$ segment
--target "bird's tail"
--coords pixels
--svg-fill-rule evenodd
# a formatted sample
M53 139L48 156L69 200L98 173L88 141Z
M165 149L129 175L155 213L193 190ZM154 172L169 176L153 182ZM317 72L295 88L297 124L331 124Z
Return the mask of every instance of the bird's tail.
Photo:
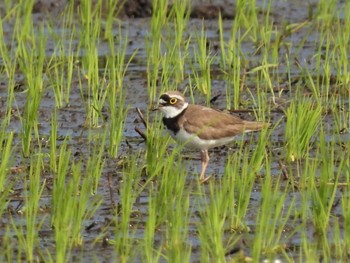
M245 132L257 131L270 126L270 123L261 122L253 121L244 121Z

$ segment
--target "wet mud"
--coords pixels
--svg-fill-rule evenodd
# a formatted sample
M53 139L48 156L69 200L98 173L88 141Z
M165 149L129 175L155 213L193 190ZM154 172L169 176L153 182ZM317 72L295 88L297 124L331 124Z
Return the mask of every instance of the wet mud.
M145 147L139 134L135 131L135 127L143 128L136 110L137 106L143 112L151 115L149 98L147 94L147 76L146 53L144 41L149 28L152 6L150 0L129 0L117 15L122 20L124 33L128 35L129 41L127 56L138 50L136 57L132 60L125 76L126 104L130 106L127 116L123 139L120 146L120 155L119 159L107 158L100 181L98 193L103 202L92 219L84 222L84 245L74 251L72 261L82 261L97 257L100 262L113 262L110 255L114 253L114 247L107 244L107 239L113 239L115 234L112 225L114 215L114 206L120 202L118 193L122 176L117 163L130 153L142 151ZM284 110L288 105L289 98L293 90L289 90L289 76L296 84L300 79L300 66L311 67L315 50L312 41L318 32L311 32L298 56L300 64L291 65L291 76L286 75L286 64L281 63L278 67L281 77L278 83L273 83L275 92L283 95L273 103L273 94L267 94L271 99L272 109L270 119L271 123L280 122L273 132L270 138L274 147L275 161L272 165L271 174L276 177L283 177L282 184L288 184L287 176L281 167L286 164L280 156L284 156L284 135L285 123ZM78 85L78 79L73 79L69 105L57 111L58 133L58 144L62 143L65 136L70 135L69 145L72 150L72 155L76 160L87 159L89 153L88 132L85 127L86 114ZM224 20L224 37L228 38L235 12L233 1L217 0L205 5L200 1L194 1L190 19L187 29L189 33L200 29L204 18L208 37L208 44L213 52L220 54L217 18L220 12ZM310 9L315 8L317 1L281 1L272 7L271 14L277 27L282 27L283 23L302 22L310 16ZM28 169L28 163L22 163L21 152L14 152L12 175L14 184L10 202L1 224L5 225L10 223L10 215L17 215L23 206L23 180L29 179L23 177ZM51 119L55 103L53 91L49 89L43 95L39 112L40 132L43 145L48 144L42 151L48 151L51 126ZM234 142L231 146L212 149L210 153L211 158L207 173L214 175L212 180L219 180L224 171L227 156L239 148ZM219 64L214 61L211 72L213 101L211 106L222 110L226 104L225 91L225 82L219 69ZM142 237L147 218L147 193L146 191L136 200L130 226L135 228L135 240ZM47 0L38 0L34 6L33 15L38 23L46 17L62 12L67 1ZM185 150L183 155L189 159L185 162L188 169L188 187L196 185L195 177L200 166L199 153ZM48 171L42 175L46 183L40 207L40 217L48 216L50 212L50 200L53 175ZM16 89L16 104L13 108L13 116L22 114L26 98L24 78L19 72L17 76ZM252 194L246 221L253 223L248 227L254 232L255 208L259 206L261 191L258 179ZM53 241L53 230L46 220L39 233L42 247L51 251L55 245ZM246 100L246 104L241 106L246 110L233 112L245 119L254 120L253 104L250 93L243 91L242 101ZM250 42L243 46L247 55L247 68L253 68L259 65L262 58ZM192 252L193 262L197 262L196 257L200 251L195 225L189 224L189 240L192 244ZM1 77L0 88L0 116L4 115L7 96L7 80ZM238 250L242 250L249 254L249 244L251 237L248 232L242 235L239 249L233 249L230 253L235 254ZM307 29L302 29L292 35L287 35L286 40L296 43L302 40ZM15 130L15 141L20 144L19 136L21 124L19 118L11 123L10 129ZM108 52L108 43L102 43L99 51L101 59L101 69ZM256 91L255 80L246 75L245 84L251 93ZM325 115L326 129L332 130L333 122L332 117ZM300 246L298 234L288 245L291 249ZM196 103L205 104L205 97L195 90ZM258 141L259 134L253 134L243 140ZM257 1L261 8L260 12L262 20L265 13L261 1ZM51 54L50 46L54 46L54 41L49 39L47 54ZM161 242L163 235L161 229L155 241ZM99 235L104 241L94 244L95 240ZM334 207L335 214L341 213L341 207ZM12 27L4 25L4 31L10 32ZM107 124L109 116L107 112L103 112ZM0 236L4 235L5 228L0 227ZM296 195L291 193L286 204ZM191 71L187 67L186 74L191 75ZM281 58L286 50L280 50ZM227 229L227 236L231 235L230 229ZM195 223L199 218L191 218ZM293 54L294 45L289 52ZM263 171L257 177L264 176ZM345 139L346 134L339 137ZM97 134L100 128L95 128ZM111 195L111 187L114 191ZM183 87L187 85L186 80Z

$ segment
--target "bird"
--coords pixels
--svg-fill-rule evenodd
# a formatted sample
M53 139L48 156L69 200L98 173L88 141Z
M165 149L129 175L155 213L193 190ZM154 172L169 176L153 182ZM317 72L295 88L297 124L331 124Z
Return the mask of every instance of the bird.
M234 140L235 136L248 132L258 131L270 125L268 123L256 121L247 121L242 119L237 116L208 107L194 104L188 103L182 93L178 91L167 91L159 96L158 106L153 110L160 110L163 115L162 122L172 137L177 142L188 148L200 150L201 156L201 165L200 182L204 184L210 177L205 177L206 170L210 159L208 150L212 148L228 144Z

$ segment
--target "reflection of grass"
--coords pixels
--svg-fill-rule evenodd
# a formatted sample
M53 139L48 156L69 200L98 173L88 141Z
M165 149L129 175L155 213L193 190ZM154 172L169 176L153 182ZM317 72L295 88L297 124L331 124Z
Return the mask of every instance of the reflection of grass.
M197 29L189 20L191 0L176 0L170 8L169 1L153 1L153 17L148 22L150 28L145 40L145 57L138 57L142 52L128 50L132 40L126 32L132 22L122 23L115 16L125 1L81 1L77 8L72 0L62 16L41 22L33 20L33 1L5 1L3 7L6 13L0 17L0 80L1 84L0 173L0 214L6 229L1 230L0 258L9 261L71 261L73 252L85 254L85 242L89 240L84 234L85 223L95 215L107 186L101 184L108 162L124 155L128 156L113 167L120 179L115 190L116 207L108 214L112 219L102 232L111 235L111 246L120 261L185 262L200 258L201 262L229 261L227 254L244 241L240 255L232 255L233 259L258 261L279 259L286 261L347 261L350 242L349 142L346 134L350 129L349 85L350 81L348 51L349 43L350 1L319 0L316 11L311 5L307 21L277 21L274 0L265 1L260 7L255 0L236 0L234 20L198 21ZM147 69L145 93L151 102L156 99L160 91L181 88L185 80L189 81L188 93L193 101L198 101L197 94L204 95L208 105L213 92L221 91L226 104L218 107L231 109L252 108L256 119L273 119L272 108L282 109L286 117L285 128L282 121L270 130L263 130L256 141L249 134L236 143L237 148L227 159L223 175L209 181L209 185L198 185L197 172L188 172L186 168L196 166L198 162L184 159L182 145L169 148L174 142L164 134L160 116L154 113L147 117L147 140L144 150L135 149L132 143L128 154L120 147L127 118L129 98L134 98L133 83L126 83L136 71L128 72L135 58ZM62 112L70 109L71 96L80 90L87 132L82 132L82 137L61 139ZM55 247L44 247L38 233L48 222L53 226L52 234L47 237ZM278 137L278 148L275 144L274 130L283 130L285 136ZM75 155L79 143L83 143L87 153ZM52 110L51 121L40 115L43 110ZM281 178L278 166L286 162L286 174ZM40 210L47 198L51 207ZM282 146L281 156L271 155ZM16 165L29 168L18 173ZM101 252L98 243L94 249L97 255ZM220 82L222 86L213 86L213 80ZM216 162L213 154L210 166ZM286 102L279 106L280 99Z

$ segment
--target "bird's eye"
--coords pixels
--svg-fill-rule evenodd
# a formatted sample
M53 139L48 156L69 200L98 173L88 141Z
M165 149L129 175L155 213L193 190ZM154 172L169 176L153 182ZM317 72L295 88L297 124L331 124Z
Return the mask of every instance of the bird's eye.
M177 99L175 98L171 98L170 100L170 104L172 104L172 105L176 103L177 101Z

